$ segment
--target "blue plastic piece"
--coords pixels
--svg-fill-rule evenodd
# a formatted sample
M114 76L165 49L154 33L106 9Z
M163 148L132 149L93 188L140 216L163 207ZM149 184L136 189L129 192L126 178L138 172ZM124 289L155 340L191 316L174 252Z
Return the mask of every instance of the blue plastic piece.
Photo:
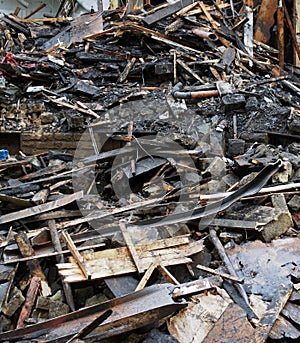
M7 158L9 154L9 151L5 149L0 149L0 160L5 161Z

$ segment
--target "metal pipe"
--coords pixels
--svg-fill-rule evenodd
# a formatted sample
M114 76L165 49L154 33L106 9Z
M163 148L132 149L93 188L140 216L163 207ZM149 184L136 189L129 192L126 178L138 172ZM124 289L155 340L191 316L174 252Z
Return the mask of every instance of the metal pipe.
M216 41L218 40L218 36L215 34L211 32L205 31L198 27L196 27L192 29L193 34L204 39L207 39L211 41Z
M183 99L194 99L210 97L218 96L220 94L218 90L217 89L211 90L190 91L183 91L181 90L183 85L180 82L176 84L173 89L172 94L174 98Z

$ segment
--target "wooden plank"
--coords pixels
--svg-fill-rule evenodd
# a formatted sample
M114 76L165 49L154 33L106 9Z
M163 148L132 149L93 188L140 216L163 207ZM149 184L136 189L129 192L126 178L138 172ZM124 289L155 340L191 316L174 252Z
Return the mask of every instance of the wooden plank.
M103 31L103 25L102 12L94 12L96 13L92 13L85 15L79 16L75 18L71 21L70 42L71 43L81 42L83 38L83 37L92 35Z
M178 285L180 284L176 278L170 273L164 265L159 264L157 267L158 270L165 279L169 282L173 284Z
M115 249L109 249L102 251L95 252L86 256L83 255L84 260L92 275L92 279L97 279L131 273L137 272L137 268L133 262L127 246ZM192 242L178 246L175 248L171 247L152 251L144 251L145 247L139 251L136 245L136 249L139 254L141 270L145 271L150 267L152 263L156 262L165 266L189 263L192 261L186 256L190 256L201 251L203 247L203 242L198 241L196 242ZM86 280L82 275L78 266L72 258L70 258L70 263L57 264L60 274L65 277L65 282L78 282Z
M300 38L299 40L300 34L300 22L299 18L300 12L300 0L295 0L295 5L294 3L295 9L295 17L297 18L296 21L296 35L298 44L300 44ZM297 67L300 67L300 57L299 59L296 55L296 63L295 63Z
M120 222L119 225L120 228L123 235L123 237L128 248L131 256L138 271L140 273L143 271L140 265L139 261L139 257L135 248L129 232L128 231L124 222Z
M62 234L62 236L70 251L77 264L84 276L87 280L90 280L92 275L85 262L83 258L78 251L68 232L63 231Z
M16 329L23 327L25 326L24 321L30 317L31 311L34 304L41 284L41 280L40 278L35 276L31 280L27 293L26 298L21 311L17 324Z
M284 29L284 9L282 5L282 0L279 0L279 3L277 11L277 48L279 52L279 67L284 68L285 48Z
M30 158L25 159L20 161L4 162L1 162L0 165L0 170L8 168L21 166L25 165L29 165L30 164L32 159Z
M125 81L127 77L130 72L136 61L136 58L134 57L129 61L128 62L125 68L118 79L117 82L121 82Z
M26 174L18 178L17 180L21 181L25 181L32 180L38 178L43 177L47 175L56 173L60 172L66 168L66 163L62 163L58 165L49 166L36 171L29 174Z
M159 10L153 14L149 15L142 19L144 23L148 24L146 25L151 25L177 12L187 6L191 5L194 1L192 0L180 0L182 1L178 1L174 4L168 6Z
M24 19L28 19L29 18L45 7L47 6L45 5L47 4L43 3L42 4L32 11L27 15L24 17Z
M80 191L70 195L67 195L54 201L39 205L26 209L16 212L4 215L0 217L0 225L3 224L15 221L32 216L53 210L57 208L62 207L76 200L80 200L83 196L83 191Z
M283 1L284 12L286 21L288 25L289 30L292 37L293 45L295 50L297 54L298 60L300 57L300 48L297 39L296 31L294 27L290 18L288 10L286 6L285 1Z
M244 44L247 51L252 58L253 56L253 0L246 0L245 3L245 9L247 21L244 25Z
M53 245L55 251L59 253L56 258L57 262L60 263L64 263L64 257L62 253L62 248L58 232L56 227L55 220L49 220L48 223L49 231L50 229L51 238ZM71 288L69 284L65 282L63 278L62 277L62 282L63 288L67 302L70 307L72 311L75 311L75 306Z
M154 262L152 262L148 269L146 271L136 288L135 291L135 292L140 290L144 288L145 287L147 283L157 266L157 264L154 260Z
M271 330L285 305L287 302L293 291L292 282L288 287L284 287L282 284L280 288L276 293L273 298L266 313L264 315L260 320L258 324L254 334L255 338L248 342L254 343L261 342L265 342L267 339Z
M63 106L67 108L74 109L72 110L78 111L84 114L93 116L95 118L100 118L100 116L96 113L90 109L86 110L76 105L73 105L69 103L55 99L45 94L43 95L46 97L52 102L58 105Z
M146 206L153 204L158 203L163 199L159 198L156 198L158 199L153 199L147 200L140 202L131 204L120 208L116 208L112 210L111 211L107 210L106 211L100 210L95 213L93 213L84 217L75 219L70 221L59 223L57 223L57 227L60 228L65 228L83 223L101 219L109 216L114 215L141 208L143 208Z
M254 39L263 43L268 43L270 39L271 35L271 31L270 33L271 28L274 24L274 16L277 9L278 4L278 0L262 0L261 3L254 28Z
M205 81L202 80L200 76L195 73L189 66L180 59L177 59L177 63L190 75L193 77L202 84L205 84Z

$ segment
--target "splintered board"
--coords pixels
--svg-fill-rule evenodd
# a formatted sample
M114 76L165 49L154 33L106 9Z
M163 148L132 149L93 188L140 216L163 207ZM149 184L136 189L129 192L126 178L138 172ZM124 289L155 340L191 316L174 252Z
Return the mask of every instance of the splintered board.
M192 260L188 257L203 250L203 241L191 241L189 237L183 236L170 238L156 241L141 245L135 245L135 247L139 261L140 270L144 271L148 269L152 263L157 263L166 266L190 263ZM90 253L82 254L85 263L91 274L91 279L99 279L114 276L137 272L137 268L128 248L129 247L120 247L122 248L110 249ZM71 283L85 281L86 279L80 270L74 259L70 256L69 263L61 263L57 264L59 272L63 277L65 282Z

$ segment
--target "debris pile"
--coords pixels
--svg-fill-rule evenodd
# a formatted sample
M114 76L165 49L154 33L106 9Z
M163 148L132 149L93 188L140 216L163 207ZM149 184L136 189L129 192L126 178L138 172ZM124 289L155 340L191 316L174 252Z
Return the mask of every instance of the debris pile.
M272 21L265 13L266 1L262 1L257 14L248 2L183 0L174 4L146 5L132 14L120 9L91 13L75 18L20 19L15 15L5 15L0 22L3 33L0 46L3 57L0 67L2 84L0 89L1 131L62 133L73 132L81 133L76 151L71 154L59 148L29 155L21 151L14 157L3 151L0 166L0 238L1 256L0 267L1 341L91 342L105 340L112 342L289 342L298 341L300 336L299 249L300 206L299 181L300 142L299 87L297 72L290 69L287 56L283 66L281 51L272 47ZM278 6L276 0L273 13L282 11L289 17L286 5ZM278 37L282 23L277 19Z

